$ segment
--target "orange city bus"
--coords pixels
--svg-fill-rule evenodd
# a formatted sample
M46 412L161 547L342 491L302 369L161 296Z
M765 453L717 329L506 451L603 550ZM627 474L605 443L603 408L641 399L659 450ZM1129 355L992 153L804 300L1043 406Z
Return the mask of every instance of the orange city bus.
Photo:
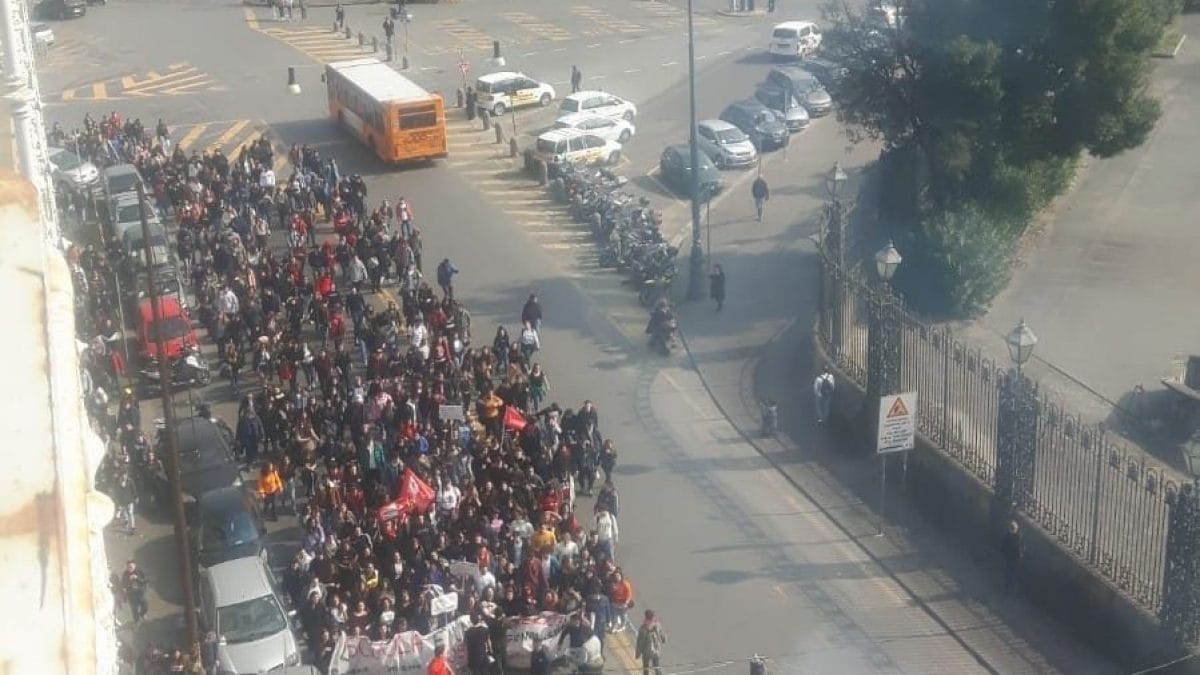
M392 163L421 161L446 157L448 150L444 104L440 95L431 94L386 64L373 57L327 64L325 73L331 117L347 128L384 161Z

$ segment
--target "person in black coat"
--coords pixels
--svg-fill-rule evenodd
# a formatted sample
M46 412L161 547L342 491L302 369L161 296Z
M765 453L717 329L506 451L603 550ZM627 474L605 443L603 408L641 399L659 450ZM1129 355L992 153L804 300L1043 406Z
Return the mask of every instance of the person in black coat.
M716 301L716 310L721 312L725 298L726 277L721 265L717 264L713 266L713 270L710 276L710 297Z

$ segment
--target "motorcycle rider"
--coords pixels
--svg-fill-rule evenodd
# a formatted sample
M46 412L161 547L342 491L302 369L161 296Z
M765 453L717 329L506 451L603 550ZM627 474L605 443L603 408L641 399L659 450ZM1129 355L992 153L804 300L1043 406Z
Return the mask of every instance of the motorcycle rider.
M649 322L645 332L650 335L653 343L667 347L674 334L676 323L669 301L665 298L660 298L651 313Z

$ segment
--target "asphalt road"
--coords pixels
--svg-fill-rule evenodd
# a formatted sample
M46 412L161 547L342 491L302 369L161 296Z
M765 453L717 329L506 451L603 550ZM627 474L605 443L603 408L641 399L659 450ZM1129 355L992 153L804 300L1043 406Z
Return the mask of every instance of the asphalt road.
M639 592L639 607L658 609L671 633L668 672L744 672L746 658L755 652L776 657L774 669L789 672L987 672L954 635L909 606L903 590L836 538L830 520L753 456L694 382L682 355L662 361L643 346L644 311L616 275L596 273L586 239L547 204L544 195L463 120L455 122L451 158L435 166L398 172L381 166L325 119L323 88L313 68L302 68L303 95L284 94L285 68L345 57L324 44L281 33L324 30L316 9L308 22L272 23L267 12L252 10L250 22L240 5L198 2L155 4L114 0L79 22L55 25L63 49L74 40L94 46L74 57L63 51L44 75L51 120L73 125L88 110L95 116L115 109L151 123L160 115L172 123L175 141L196 150L216 146L232 149L266 131L282 146L305 141L338 158L344 172L362 173L375 200L405 194L413 200L430 261L450 256L461 270L456 288L472 312L477 341L486 341L500 322L513 327L527 293L539 293L547 312L540 360L550 373L552 399L571 407L591 398L598 406L603 429L619 446L618 482L623 502L619 558ZM686 95L680 61L678 16L649 16L678 6L635 1L597 8L524 2L520 10L535 19L506 17L488 4L468 0L458 4L413 8L422 17L410 37L426 57L449 65L416 66L416 77L435 87L454 87L459 44L476 63L486 52L483 38L462 29L464 23L522 50L518 67L565 78L572 63L584 69L586 87L603 76L641 107L639 136L631 142L623 172L669 210L671 228L681 232L681 203L662 191L649 171L663 145L685 138ZM721 18L705 3L700 35L699 109L713 115L728 101L745 96L766 71L758 55L769 18ZM818 203L822 172L836 159L864 160L870 151L849 158L833 119L822 119L793 141L788 158L777 152L763 163L781 208L810 209ZM135 537L110 532L110 556L115 564L135 556L153 572L151 621L138 637L171 640L179 623L169 526L152 516ZM737 182L716 205L713 227L750 228L740 214ZM214 402L215 414L230 421L236 416L223 383L197 394ZM286 518L274 530L277 551L290 554L297 532ZM554 117L546 110L518 114L519 129L534 130ZM187 68L201 72L213 83L188 89L188 80L170 73ZM349 17L382 17L381 7L351 7ZM628 663L627 643L613 654L617 666ZM144 419L156 417L154 401L143 402ZM745 182L753 170L729 176ZM652 40L660 27L669 38Z

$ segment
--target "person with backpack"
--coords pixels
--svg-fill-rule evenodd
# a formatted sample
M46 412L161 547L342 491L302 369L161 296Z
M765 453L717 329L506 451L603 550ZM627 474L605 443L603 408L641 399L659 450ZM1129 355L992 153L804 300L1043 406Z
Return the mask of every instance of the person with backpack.
M653 610L647 609L644 615L644 620L638 631L636 641L635 658L641 658L643 675L649 675L651 668L659 675L663 672L660 665L662 647L666 644L667 638L664 630Z
M830 414L833 396L836 384L834 377L826 367L816 378L813 386L816 404L816 414L818 424L824 424Z

